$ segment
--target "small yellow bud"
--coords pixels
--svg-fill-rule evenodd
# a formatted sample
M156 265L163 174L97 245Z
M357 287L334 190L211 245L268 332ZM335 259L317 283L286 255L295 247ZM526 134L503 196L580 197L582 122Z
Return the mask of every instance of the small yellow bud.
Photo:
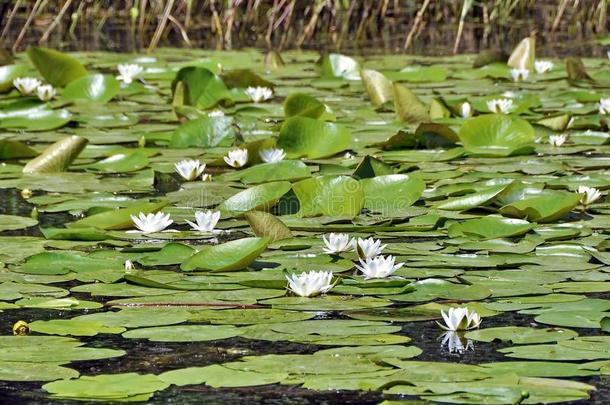
M22 320L20 320L14 324L12 330L14 335L25 336L30 334L30 328L28 323Z
M23 199L27 199L31 198L33 193L32 192L31 190L26 188L21 191L21 196Z
M146 145L146 137L143 135L139 138L138 143L139 147L145 147Z

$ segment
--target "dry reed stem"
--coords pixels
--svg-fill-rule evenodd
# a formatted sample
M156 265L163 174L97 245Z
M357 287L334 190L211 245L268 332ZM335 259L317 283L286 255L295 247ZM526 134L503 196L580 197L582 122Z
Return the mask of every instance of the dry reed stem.
M153 36L148 48L149 52L156 48L166 26L175 0L168 0L164 11L161 19Z
M413 24L407 36L403 47L403 51L407 51L411 44L415 34L423 18L423 16L431 0L424 0L424 1L416 16Z

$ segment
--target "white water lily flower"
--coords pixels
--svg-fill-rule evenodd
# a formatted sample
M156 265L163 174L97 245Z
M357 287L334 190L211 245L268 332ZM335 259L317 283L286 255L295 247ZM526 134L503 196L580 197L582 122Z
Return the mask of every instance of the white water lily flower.
M441 347L447 346L449 353L455 353L462 354L468 350L474 350L474 346L472 340L468 339L465 346L463 343L460 336L458 332L452 331L448 331L442 335L443 339L441 343Z
M225 115L223 111L219 110L213 110L207 114L209 118L210 117L224 117Z
M324 235L322 238L326 246L323 250L325 253L330 254L345 252L349 251L353 249L354 241L348 234L344 233L330 233L328 239Z
M381 254L383 249L388 245L381 245L381 240L376 240L372 237L366 238L368 239L358 238L356 245L358 255L360 258L365 260L371 258L373 258Z
M248 149L234 149L236 150L229 151L227 156L224 157L224 161L229 165L235 168L239 168L243 166L247 163L248 159Z
M126 84L131 84L137 76L143 72L143 67L139 65L135 64L119 64L117 67L119 74L116 78Z
M173 219L172 221L169 214L165 214L161 212L145 214L141 212L137 215L139 216L131 215L130 216L134 224L138 229L138 230L127 231L130 233L151 233L160 232L164 230L173 223Z
M259 154L262 160L267 163L273 163L278 162L282 160L287 156L283 149L269 148L271 149L260 149Z
M131 260L126 260L124 263L124 268L126 271L133 270L136 268Z
M251 98L253 102L258 103L265 101L273 97L273 93L272 89L265 87L248 87L245 91L247 95Z
M21 77L13 80L13 85L23 96L33 95L38 87L41 85L41 81L35 78L29 77Z
M548 143L555 147L560 147L565 143L567 139L567 135L563 134L559 135L553 135L549 136Z
M554 65L554 63L550 61L540 60L538 60L534 62L534 68L536 72L536 73L541 74L545 73L553 69Z
M599 113L602 114L610 114L610 96L609 98L601 99L600 99L598 107L599 107Z
M527 69L520 69L514 68L510 70L512 78L515 82L528 80L527 79L529 75L529 70Z
M204 162L203 164L198 160L185 159L175 164L175 169L177 173L187 181L193 181L199 177L205 169L206 165Z
M597 189L592 187L584 186L579 186L576 193L583 194L580 201L583 205L587 206L591 204L597 200L602 196L601 192Z
M299 275L294 274L290 275L286 274L285 276L288 281L287 289L297 295L304 297L310 297L325 293L333 288L332 279L333 275L332 272L324 271L311 271L307 272L304 272Z
M206 181L212 181L212 175L208 173L204 173L201 177L201 180L205 182Z
M389 276L402 267L404 263L395 264L395 257L390 255L388 257L380 256L373 258L367 258L365 262L360 258L360 266L356 264L356 268L362 272L365 280L377 278L384 278Z
M505 113L503 114L509 113L513 106L513 100L504 98L506 99L495 99L491 100L486 103L489 110L494 113Z
M218 211L214 211L208 210L204 212L200 211L195 212L196 223L186 220L186 222L190 225L192 229L201 232L211 232L213 231L221 216L221 213Z
M472 116L472 108L470 103L469 102L465 102L460 105L460 113L461 117L466 118L468 118Z
M438 322L436 323L444 329L451 331L460 331L478 328L482 320L478 314L474 311L470 311L465 307L451 307L446 314L442 309L441 314L444 320L445 326Z
M42 101L48 101L52 99L56 96L56 92L55 88L51 85L41 85L37 87L36 92L38 98Z

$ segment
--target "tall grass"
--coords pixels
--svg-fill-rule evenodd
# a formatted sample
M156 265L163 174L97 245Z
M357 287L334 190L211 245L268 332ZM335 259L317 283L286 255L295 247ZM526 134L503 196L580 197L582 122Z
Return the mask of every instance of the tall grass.
M460 41L465 23L480 27L480 35L487 36L491 33L510 29L515 22L524 21L541 35L551 35L558 32L578 32L593 35L607 32L608 0L395 0L116 0L0 0L0 40L12 45L13 50L22 49L26 43L46 44L50 41L68 41L112 27L130 34L139 47L151 50L162 44L171 44L175 46L192 46L196 43L223 49L230 49L236 46L260 46L279 49L320 44L337 49L347 46L385 37L402 38L402 50L408 50L419 35L427 29L442 27L452 29L454 33L454 52L460 51Z

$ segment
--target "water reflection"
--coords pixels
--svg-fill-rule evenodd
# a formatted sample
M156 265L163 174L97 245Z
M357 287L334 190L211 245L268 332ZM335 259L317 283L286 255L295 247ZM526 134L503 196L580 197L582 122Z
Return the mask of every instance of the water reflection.
M474 351L474 345L472 340L464 338L463 333L454 331L448 331L439 337L439 341L442 337L441 347L441 351L446 348L450 354L463 354L469 350ZM466 342L465 346L463 343L463 338Z

